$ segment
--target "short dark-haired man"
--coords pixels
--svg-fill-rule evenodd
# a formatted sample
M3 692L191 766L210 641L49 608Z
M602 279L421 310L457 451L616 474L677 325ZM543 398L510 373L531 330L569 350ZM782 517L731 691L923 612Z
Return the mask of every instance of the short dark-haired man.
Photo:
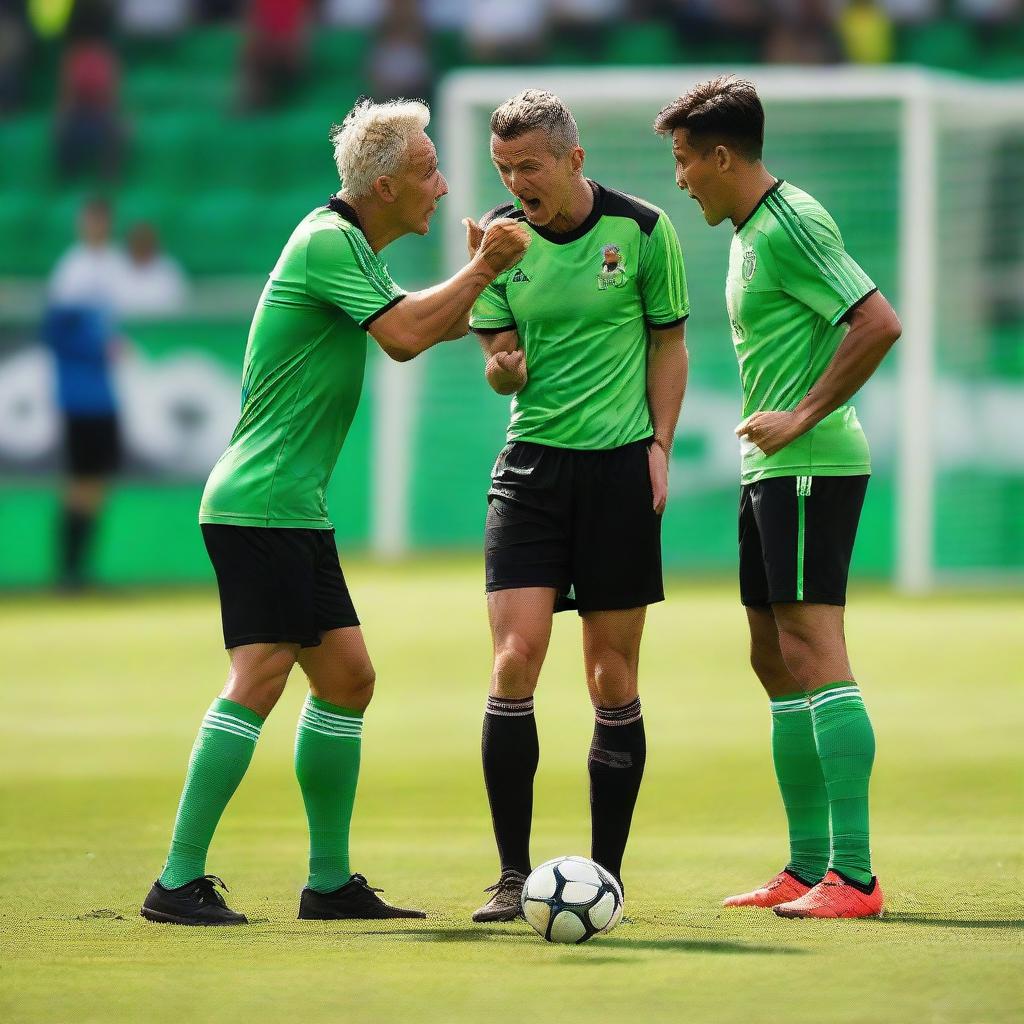
M742 442L742 487L739 516L740 588L750 627L752 665L771 701L773 759L789 823L790 859L785 869L759 889L725 900L725 906L771 907L783 917L866 917L881 914L884 897L871 869L868 823L868 786L875 746L872 728L848 660L843 627L848 569L870 469L868 446L850 399L873 373L902 330L894 310L845 249L833 218L809 195L770 174L761 161L765 114L753 85L728 75L703 83L665 107L654 122L657 133L671 134L677 185L700 205L707 222L714 226L727 219L735 225L727 282L727 303L743 388L743 420L736 431Z
M582 618L585 672L596 721L589 758L593 858L621 880L622 859L646 760L645 734L638 691L638 661L647 605L663 599L659 527L667 493L668 458L686 382L685 320L689 312L682 258L676 232L662 210L585 178L576 122L567 107L552 94L529 89L503 103L491 117L491 159L513 199L484 216L518 218L534 238L521 265L495 279L476 303L470 320L487 357L486 379L499 394L514 394L507 446L498 455L488 496L485 548L486 584L494 657L482 742L484 774L502 872L489 901L473 915L476 921L508 920L520 914L520 894L530 866L529 840L538 745L533 696L548 645L554 610L575 605Z

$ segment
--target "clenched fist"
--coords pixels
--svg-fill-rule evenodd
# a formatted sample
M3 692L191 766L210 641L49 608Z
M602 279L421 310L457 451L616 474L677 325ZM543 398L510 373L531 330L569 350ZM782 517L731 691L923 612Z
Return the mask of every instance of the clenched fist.
M531 236L527 229L520 223L507 218L498 218L489 224L479 240L477 254L495 274L501 273L519 261L530 244ZM472 244L474 230L479 233L480 227L469 220L467 226L468 243Z
M497 352L488 359L485 370L486 379L492 388L499 394L506 395L520 391L527 383L527 371L523 349L516 349L510 352Z

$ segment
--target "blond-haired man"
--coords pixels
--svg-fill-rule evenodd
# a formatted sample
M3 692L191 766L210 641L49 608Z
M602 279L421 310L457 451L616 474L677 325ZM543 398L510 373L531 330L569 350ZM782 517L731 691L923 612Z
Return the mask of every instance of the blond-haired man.
M391 358L405 362L438 342L465 335L469 310L485 286L520 257L530 242L523 229L507 220L490 225L471 261L449 280L425 291L406 293L395 284L378 253L391 242L408 233L426 234L432 214L448 189L426 130L430 113L422 102L402 101L378 105L363 99L331 134L342 190L300 222L285 245L265 287L252 322L243 370L241 414L230 443L209 477L198 516L220 590L225 645L231 658L228 681L204 718L192 755L165 868L143 904L142 916L157 922L210 925L244 924L247 918L227 907L206 867L207 851L218 821L247 768L264 720L275 705L297 661L311 689L298 723L294 763L308 818L310 838L309 879L300 899L300 919L423 917L423 912L390 907L349 865L348 838L359 767L362 720L374 688L374 672L340 565L324 493L360 399L369 333Z

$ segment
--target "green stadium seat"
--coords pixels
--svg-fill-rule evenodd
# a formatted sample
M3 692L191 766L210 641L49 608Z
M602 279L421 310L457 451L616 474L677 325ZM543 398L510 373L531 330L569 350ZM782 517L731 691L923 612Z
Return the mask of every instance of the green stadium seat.
M649 64L670 64L678 62L679 51L673 31L668 26L652 23L640 23L631 25L624 25L610 38L606 58L608 64L642 65Z
M0 135L0 191L29 188L36 189L53 179L52 143L53 121L49 115L34 114L5 120Z
M981 61L975 38L970 26L954 20L944 20L920 25L907 30L901 36L899 46L900 61L939 68L968 71L975 69Z

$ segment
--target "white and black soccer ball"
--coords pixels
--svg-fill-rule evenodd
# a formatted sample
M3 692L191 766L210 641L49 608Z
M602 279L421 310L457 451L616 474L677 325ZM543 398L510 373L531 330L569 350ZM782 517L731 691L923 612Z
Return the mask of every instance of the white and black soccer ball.
M592 860L579 856L566 856L553 859L539 866L527 878L522 894L522 907L525 918L546 941L576 944L587 941L595 935L611 931L622 920L623 898L619 884L609 872Z

